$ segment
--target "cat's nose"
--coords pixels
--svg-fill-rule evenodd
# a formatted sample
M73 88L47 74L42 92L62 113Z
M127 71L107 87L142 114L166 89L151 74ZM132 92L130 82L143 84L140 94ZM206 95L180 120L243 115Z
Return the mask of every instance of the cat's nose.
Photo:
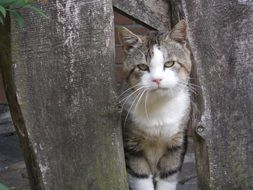
M154 82L158 84L159 85L162 80L163 79L157 78L155 79L153 79L152 82Z

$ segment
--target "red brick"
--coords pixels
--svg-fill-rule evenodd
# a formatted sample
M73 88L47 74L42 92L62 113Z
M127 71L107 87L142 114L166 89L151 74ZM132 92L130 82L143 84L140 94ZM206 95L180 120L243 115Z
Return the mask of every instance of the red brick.
M114 21L115 25L130 25L135 23L134 21L127 17L122 15L116 11L114 11Z
M150 30L141 26L138 27L130 28L129 28L132 32L136 34L143 35L148 34L148 33Z
M120 45L119 47L116 47L115 50L115 63L118 64L122 64L123 63L124 55L125 57L123 49Z
M125 79L125 74L123 70L123 67L121 66L116 66L115 69L116 82L123 82Z
M120 42L118 38L118 30L119 29L115 28L115 42L116 46L118 44L120 44Z

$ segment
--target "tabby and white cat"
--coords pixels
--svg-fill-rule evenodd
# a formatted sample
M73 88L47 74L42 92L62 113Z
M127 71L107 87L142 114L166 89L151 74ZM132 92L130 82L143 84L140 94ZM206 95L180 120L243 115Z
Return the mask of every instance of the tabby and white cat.
M127 115L125 120L123 130L124 145L129 184L132 190L176 190L177 178L178 174L181 169L186 149L186 128L189 117L190 107L190 95L187 83L188 84L191 67L190 53L186 46L187 26L184 21L180 21L170 33L164 34L154 33L148 36L142 36L136 35L124 27L119 30L119 37L125 51L126 56L124 63L124 68L127 74L128 94L123 100Z

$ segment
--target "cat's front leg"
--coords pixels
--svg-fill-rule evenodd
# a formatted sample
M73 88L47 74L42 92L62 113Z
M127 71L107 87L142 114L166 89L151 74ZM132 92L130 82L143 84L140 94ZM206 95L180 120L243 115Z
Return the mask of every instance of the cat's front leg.
M181 170L177 167L173 169L168 169L161 172L159 176L156 177L156 190L176 190L178 179L179 170Z
M155 179L156 179L156 182L157 186L156 190L176 190L177 183L178 179L177 178L182 166L183 156L184 148L180 145L170 148L168 148L168 150L159 161L158 166L159 172Z
M153 177L150 170L149 166L146 160L143 156L139 155L138 156L136 155L126 153L126 163L127 167L128 179L131 190L155 190L154 188L153 181Z
M166 154L162 157L159 163L158 167L160 170L158 176L154 179L156 179L156 190L176 190L177 183L178 179L178 175L181 169L182 164L181 161L180 157L181 155L181 151L179 150L174 150L176 151L172 153Z

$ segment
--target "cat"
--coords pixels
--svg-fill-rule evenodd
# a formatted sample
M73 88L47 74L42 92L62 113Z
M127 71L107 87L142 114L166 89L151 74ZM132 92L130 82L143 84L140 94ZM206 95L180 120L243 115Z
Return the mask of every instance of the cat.
M188 85L191 68L190 52L186 46L187 36L187 26L186 22L182 20L167 34L156 32L146 36L137 35L122 26L119 30L119 38L125 53L124 70L126 73L126 81L128 85L126 92L128 95L122 99L123 105L126 115L123 121L123 137L125 154L129 185L131 190L175 190L177 185L177 178L182 166L187 144L186 130L190 112L190 93Z

